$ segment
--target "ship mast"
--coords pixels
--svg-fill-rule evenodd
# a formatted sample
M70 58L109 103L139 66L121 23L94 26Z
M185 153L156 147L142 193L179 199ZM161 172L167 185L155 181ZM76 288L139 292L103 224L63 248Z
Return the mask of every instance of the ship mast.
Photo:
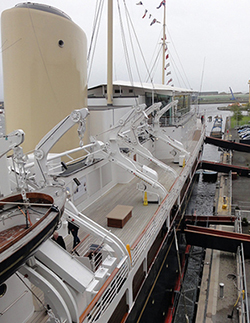
M166 0L165 3L163 7L164 11L163 16L163 36L162 53L162 83L164 86L165 82L165 63L166 47Z
M107 60L107 104L108 106L113 105L113 76L112 78L113 70L113 0L108 0L108 24L107 29L108 27L108 31Z

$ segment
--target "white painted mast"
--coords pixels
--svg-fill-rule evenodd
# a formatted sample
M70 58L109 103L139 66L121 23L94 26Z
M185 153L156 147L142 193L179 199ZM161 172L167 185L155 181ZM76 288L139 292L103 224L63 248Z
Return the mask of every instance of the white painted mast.
M163 19L163 37L162 54L162 83L164 86L165 82L165 63L166 47L166 0L165 3L163 10L164 10Z
M113 56L113 0L108 0L108 34L107 63L107 105L113 105Z

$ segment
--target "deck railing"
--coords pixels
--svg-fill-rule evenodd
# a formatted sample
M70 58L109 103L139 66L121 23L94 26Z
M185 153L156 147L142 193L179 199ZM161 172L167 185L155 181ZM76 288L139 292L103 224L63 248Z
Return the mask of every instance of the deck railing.
M239 291L240 293L237 301L234 306L238 305L238 301L239 302L241 306L239 306L240 310L239 321L241 323L250 322L249 310L248 295L247 287L246 274L245 263L244 258L244 250L242 242L240 247L239 245L237 252L238 264L239 284Z
M177 191L178 192L189 175L191 171L193 164L199 153L201 145L204 139L202 134L195 148L186 165L182 170L180 175L178 181L175 181L170 190L168 194L163 201L150 221L142 232L139 237L131 247L131 259L132 267L136 263L140 256L144 253L146 246L149 246L154 238L158 233L169 215L178 195ZM205 131L204 125L202 131Z
M91 269L94 273L101 264L102 260L101 251L104 245L102 240L95 237L89 234L88 233L72 251L72 253L75 253L80 256L84 257L88 257L90 262L91 268Z
M182 180L176 180L172 186L170 191L161 204L151 220L131 248L131 262L133 266L145 251L146 247L152 243L169 215L172 207L176 201L177 193L180 189L181 186L189 175L192 169L193 164L198 155L203 137L201 137L192 155L189 159L187 165L182 170L180 176ZM106 310L111 304L117 294L120 290L128 275L130 269L125 258L124 258L108 278L104 284L90 303L79 319L79 323L89 323L97 321L101 322L101 318ZM87 242L83 243L89 246Z
M126 259L125 257L115 269L101 288L80 317L79 320L80 323L86 322L90 323L98 321L102 323L101 317L112 302L122 286L126 279L128 275L129 269Z

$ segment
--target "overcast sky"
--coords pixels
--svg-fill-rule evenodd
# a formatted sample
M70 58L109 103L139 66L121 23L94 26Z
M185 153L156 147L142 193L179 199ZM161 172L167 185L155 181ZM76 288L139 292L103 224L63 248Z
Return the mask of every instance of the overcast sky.
M235 91L248 92L248 81L250 77L250 0L166 0L167 6L167 36L169 57L165 62L170 64L166 71L172 73L166 77L166 82L171 78L171 84L180 87L192 88L198 91L229 91L229 86ZM160 40L163 20L162 16L163 12L162 8L156 9L162 0L144 0L142 5L136 5L140 1L128 0L127 6L134 24L137 35L148 66L152 61L153 54L157 52ZM62 10L70 16L74 22L80 26L85 32L89 43L92 30L96 0L59 0L41 1L37 0L34 2L48 4ZM89 87L106 81L106 47L105 42L106 16L106 5L105 3L100 36L101 40L98 44L89 81ZM115 19L114 64L114 80L129 80L128 74L125 67L125 61L122 54L122 47L116 0L114 4ZM137 47L136 52L142 81L146 81L146 70ZM12 0L0 0L0 12L15 6L19 2ZM157 72L154 73L154 83L161 83L161 74L159 70L161 63L160 59ZM132 62L133 81L139 81L134 64ZM149 26L154 17L158 22L151 26ZM2 78L1 76L0 96L2 100ZM123 1L120 1L124 19ZM142 19L146 9L148 14Z

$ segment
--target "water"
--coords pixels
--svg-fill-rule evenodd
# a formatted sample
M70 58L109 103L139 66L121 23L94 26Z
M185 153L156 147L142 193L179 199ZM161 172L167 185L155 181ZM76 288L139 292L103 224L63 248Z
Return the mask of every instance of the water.
M144 312L140 322L146 323L154 321L158 323L165 322L167 311L172 297L176 279L178 278L178 267L175 247L170 249L171 250L164 265L164 269L159 276L153 293L149 299L148 305ZM213 209L216 187L216 183L208 182L204 182L201 174L198 181L194 184L192 194L186 210L186 214L191 214L195 211L197 215L213 215ZM195 247L190 258L194 261L190 270L190 276L186 275L187 279L187 286L186 290L191 290L189 297L196 297L193 288L197 290L196 286L199 282L201 271L200 263L203 258L202 250L198 250L199 247ZM224 132L226 117L231 114L229 111L223 111L217 110L218 105L201 105L198 112L204 115L206 122L206 135L209 136L213 123L214 116L221 115L223 119L223 130ZM205 143L202 160L220 161L220 153L217 147ZM186 308L188 308L190 323L195 315L195 311L194 306L188 306L191 304L186 304ZM177 316L175 322L181 323L186 322L184 314L185 312L183 308L182 310ZM212 116L212 122L207 121L209 116ZM195 298L192 305L195 304L196 299Z
M183 291L185 291L185 296L194 303L185 301L183 293L181 293L180 300L177 307L174 323L186 323L185 313L188 315L190 323L195 321L195 308L193 305L197 300L197 290L202 274L202 268L201 264L204 256L204 248L192 246L190 250L190 255L183 285ZM186 210L186 214L193 214L194 212L198 215L213 215L213 210L216 187L216 183L212 182L205 182L201 173L198 182L194 184L192 194ZM225 111L217 110L217 105L205 105L200 107L200 112L205 115L206 125L206 135L209 136L213 123L214 117L217 115L222 115L223 121L223 132L225 131L226 117L232 114L230 111ZM221 152L216 147L205 143L202 160L219 161ZM212 122L207 122L208 116L212 116Z
M213 215L213 205L216 187L216 183L208 182L203 181L203 177L201 173L198 182L194 186L190 201L186 210L186 214L192 215L195 210L196 215ZM212 104L210 105L200 105L199 110L200 114L204 115L206 122L206 135L209 136L213 125L213 120L216 115L221 115L223 119L222 128L223 126L223 133L225 130L226 118L232 114L230 111L218 110L217 107L221 106L225 106L225 104ZM202 158L204 160L214 161L219 162L221 153L218 149L218 147L209 144L205 144L204 147ZM208 123L208 117L212 115L212 121Z

